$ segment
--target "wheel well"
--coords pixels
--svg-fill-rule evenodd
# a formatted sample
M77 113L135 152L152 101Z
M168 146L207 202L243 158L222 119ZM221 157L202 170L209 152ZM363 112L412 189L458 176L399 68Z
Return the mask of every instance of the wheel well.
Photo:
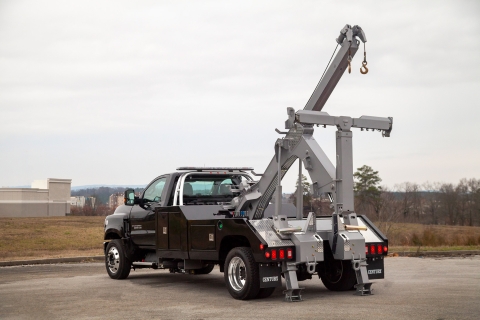
M105 234L104 239L105 240L121 239L121 238L117 233L113 232L109 232Z
M222 241L220 247L219 256L219 260L224 262L227 256L230 251L231 250L236 247L251 247L249 242L247 238L243 236L227 236L222 239Z

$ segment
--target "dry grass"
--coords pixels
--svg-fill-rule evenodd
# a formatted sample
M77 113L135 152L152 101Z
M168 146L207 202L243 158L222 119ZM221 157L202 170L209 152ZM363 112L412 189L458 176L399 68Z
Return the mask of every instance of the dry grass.
M103 231L104 217L94 217L83 216L79 217L20 218L0 218L0 261L12 260L83 256L102 255ZM419 224L395 223L375 223L389 238L390 252L401 251L437 251L460 250L480 250L480 227L442 226L427 226Z
M422 252L429 251L429 252L433 251L438 252L447 251L480 250L480 245L478 246L441 246L437 247L425 246L416 247L410 246L389 246L389 253L402 252Z
M460 250L480 250L480 227L457 226L439 225L427 225L407 223L375 223L386 235L389 240L390 252L394 250L403 251L437 251Z
M103 254L103 227L104 217L47 217L43 218L0 218L0 261L24 259L35 259L47 257L60 257L83 256L99 255Z

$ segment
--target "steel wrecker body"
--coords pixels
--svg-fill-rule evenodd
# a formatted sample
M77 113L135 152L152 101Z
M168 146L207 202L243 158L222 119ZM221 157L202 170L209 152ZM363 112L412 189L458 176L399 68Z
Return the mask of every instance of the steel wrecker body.
M318 276L329 290L336 291L354 290L357 295L371 295L371 280L384 278L384 258L388 251L388 240L367 217L355 214L353 187L352 128L381 131L384 137L390 136L393 119L365 116L358 118L331 116L321 110L343 73L348 69L361 41L367 42L361 27L345 25L337 39L339 49L303 110L287 109L286 132L276 131L283 136L275 141L275 155L262 175L258 175L249 167L179 167L176 172L156 177L138 197L131 188L125 191L125 204L119 207L105 221L105 264L109 276L114 279L125 279L133 268L169 269L171 273L209 274L217 263L223 273L228 290L233 298L242 300L268 297L285 280L285 301L302 301L299 282ZM311 211L305 219L303 215L303 194L297 193L297 208L282 202L282 178L298 158L300 180L302 176L302 164L312 180L312 192L314 196L327 195L334 211L331 216L317 216ZM336 126L336 168L330 161L313 137L314 126ZM368 73L365 57L361 73Z

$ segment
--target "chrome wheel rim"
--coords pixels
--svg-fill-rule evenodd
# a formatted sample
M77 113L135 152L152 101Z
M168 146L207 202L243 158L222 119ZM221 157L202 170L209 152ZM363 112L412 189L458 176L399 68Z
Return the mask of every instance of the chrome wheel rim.
M115 247L111 247L108 252L107 259L107 263L109 271L113 274L117 273L119 268L120 262L120 255L118 249Z
M241 291L243 288L247 279L246 274L246 270L244 261L239 257L233 257L229 263L228 268L228 277L230 285L235 291Z

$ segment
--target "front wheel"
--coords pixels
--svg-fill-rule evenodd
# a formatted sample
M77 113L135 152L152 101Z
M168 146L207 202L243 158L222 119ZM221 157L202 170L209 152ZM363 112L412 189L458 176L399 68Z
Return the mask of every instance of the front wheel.
M131 268L131 261L126 258L124 248L122 243L120 239L116 239L109 242L106 249L105 258L105 263L107 272L109 276L113 279L123 279L127 278L130 272Z
M352 289L356 283L356 277L354 269L352 267L351 261L347 260L330 260L329 264L327 265L323 274L319 275L322 281L326 288L332 291L347 291Z
M224 267L224 276L227 288L232 297L239 300L246 300L255 298L259 294L260 288L258 264L255 261L251 249L246 247L238 247L231 250L227 256Z

